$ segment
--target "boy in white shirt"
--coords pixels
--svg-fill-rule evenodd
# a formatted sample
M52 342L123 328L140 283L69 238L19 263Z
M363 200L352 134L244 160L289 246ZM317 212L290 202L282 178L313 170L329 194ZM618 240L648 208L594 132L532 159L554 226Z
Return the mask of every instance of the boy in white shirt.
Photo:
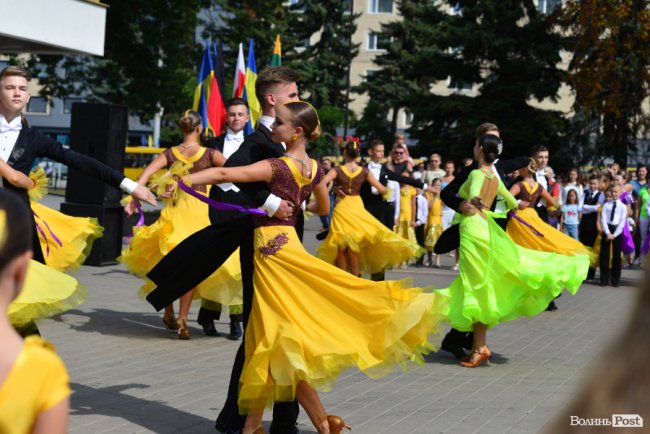
M603 206L600 217L600 223L602 231L601 235L600 264L600 280L601 286L608 286L611 277L612 286L618 287L620 283L621 269L621 260L622 234L627 218L627 207L619 199L621 192L621 187L612 184L607 190L608 199ZM609 262L611 250L611 269Z

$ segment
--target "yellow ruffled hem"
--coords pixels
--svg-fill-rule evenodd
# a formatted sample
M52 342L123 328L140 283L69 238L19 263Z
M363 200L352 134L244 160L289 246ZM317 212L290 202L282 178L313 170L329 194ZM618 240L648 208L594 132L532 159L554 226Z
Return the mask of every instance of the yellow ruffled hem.
M29 199L33 201L40 201L44 196L48 194L48 179L46 174L42 167L38 167L29 174L29 177L35 184L28 192Z

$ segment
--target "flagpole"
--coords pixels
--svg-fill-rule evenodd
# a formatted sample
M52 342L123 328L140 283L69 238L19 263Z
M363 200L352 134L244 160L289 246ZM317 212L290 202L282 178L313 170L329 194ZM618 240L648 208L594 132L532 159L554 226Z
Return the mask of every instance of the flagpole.
M352 44L353 32L351 32L349 38L348 61L348 67L346 77L346 91L345 96L344 119L344 130L343 134L344 140L348 136L348 132L349 114L348 116L349 106L350 82L352 55ZM353 0L349 2L350 6L350 15L353 16L354 12L353 10L354 4Z

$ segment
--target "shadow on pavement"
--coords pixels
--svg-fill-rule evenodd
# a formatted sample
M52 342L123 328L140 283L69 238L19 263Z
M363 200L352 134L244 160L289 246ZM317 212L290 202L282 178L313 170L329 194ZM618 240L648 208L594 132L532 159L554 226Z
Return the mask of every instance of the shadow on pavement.
M135 383L98 388L94 388L81 384L71 383L72 393L70 414L74 416L93 415L100 415L123 419L156 433L214 433L214 421L206 418L177 409L159 401L150 401L128 395L124 391L131 389L142 389L150 386Z

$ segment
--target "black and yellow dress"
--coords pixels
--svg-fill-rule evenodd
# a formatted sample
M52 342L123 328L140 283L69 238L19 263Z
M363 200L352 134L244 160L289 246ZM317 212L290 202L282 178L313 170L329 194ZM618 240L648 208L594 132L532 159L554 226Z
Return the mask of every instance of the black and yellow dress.
M421 355L433 349L428 339L441 317L440 313L444 308L444 298L435 293L424 293L418 288L409 288L402 282L390 281L374 282L356 277L309 254L300 242L294 229L296 209L291 220L254 216L254 293L251 312L245 335L245 362L240 380L239 408L243 414L251 409L259 410L275 401L290 401L294 399L297 382L304 380L317 389L331 387L343 369L354 366L372 377L388 373L393 365L414 361L424 362ZM312 159L311 179L304 178L291 159L269 159L273 172L272 193L295 204L302 203L321 179L323 173ZM353 200L359 197L347 196Z
M430 202L428 213L427 222L425 229L425 246L428 251L432 252L434 247L443 231L444 230L442 222L443 210L443 203L440 196L434 197L428 192L424 194Z
M209 218L207 204L188 194L178 194L175 198L165 199L165 205L158 219L152 225L135 227L133 236L128 246L124 249L118 260L124 264L130 272L142 278L170 251L189 236L211 224ZM241 303L242 285L238 250L226 262L209 277L196 287L195 296L218 303L232 305ZM197 172L212 167L212 155L213 149L202 147L191 157L184 156L177 147L166 149L163 154L167 160L167 165L172 173L179 175ZM156 285L148 280L139 291L141 297L146 296ZM196 185L191 187L201 195L208 196L210 186Z
M415 242L408 241L390 230L366 210L359 194L362 184L366 181L368 174L368 168L359 166L353 174L344 166L334 167L337 172L336 184L342 188L346 195L343 199L338 200L334 208L328 236L318 248L317 253L318 257L329 263L334 264L339 251L348 248L359 255L362 273L372 274L382 272L390 267L420 256L424 253L423 249Z

